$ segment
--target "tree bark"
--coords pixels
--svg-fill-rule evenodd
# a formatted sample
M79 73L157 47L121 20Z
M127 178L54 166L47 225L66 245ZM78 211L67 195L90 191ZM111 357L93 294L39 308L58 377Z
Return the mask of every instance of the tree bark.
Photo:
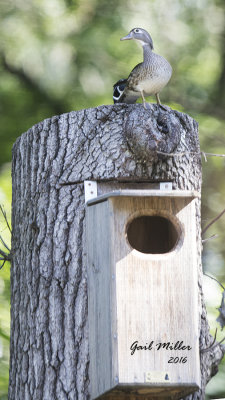
M88 349L86 255L85 228L84 180L95 180L99 182L145 182L173 181L173 189L201 190L201 158L198 137L197 123L189 116L167 108L163 110L152 104L148 111L141 105L125 105L119 104L72 112L54 117L39 123L18 138L13 148L12 177L13 181L12 220L13 231L12 239L11 302L11 342L9 400L21 399L50 400L82 400L89 399L89 381L88 374L89 356ZM200 217L200 200L197 207L199 284L199 339L201 348L208 347L212 341L209 331L202 292ZM216 371L224 352L223 346L219 345L201 355L202 389L188 398L203 399L205 384ZM159 152L170 153L185 152L180 156L163 155Z

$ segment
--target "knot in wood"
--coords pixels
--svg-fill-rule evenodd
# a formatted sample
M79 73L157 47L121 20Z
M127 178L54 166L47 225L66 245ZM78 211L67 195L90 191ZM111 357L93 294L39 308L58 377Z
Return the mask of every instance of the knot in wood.
M129 147L135 158L136 159L144 161L154 161L158 158L157 151L168 153L174 152L180 142L183 127L179 120L178 115L168 107L162 108L155 105L151 105L149 110L145 110L142 106L133 108L127 115L125 126L125 136Z

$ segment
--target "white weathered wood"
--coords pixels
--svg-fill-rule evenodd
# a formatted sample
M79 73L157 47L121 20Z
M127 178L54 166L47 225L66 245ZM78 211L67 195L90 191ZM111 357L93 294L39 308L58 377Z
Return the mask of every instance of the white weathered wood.
M115 190L111 192L102 194L98 196L92 198L86 202L88 206L89 205L108 199L110 197L117 197L121 196L126 197L170 197L183 198L181 197L190 198L200 198L200 193L196 191L182 190L163 190L145 189L139 190L141 189L122 189L120 190Z
M112 388L117 382L113 382L113 378L115 374L114 370L117 369L115 356L116 350L113 346L113 338L112 325L116 317L114 308L115 304L113 300L112 286L113 282L112 269L111 242L112 238L109 231L110 221L109 202L102 202L93 207L89 207L87 215L87 225L88 274L88 294L89 336L90 365L91 387L93 399L100 393L103 393ZM98 379L95 379L97 373Z
M156 191L157 197L136 197L132 196L128 197L110 195L99 203L88 206L88 253L89 301L90 357L90 377L92 388L92 399L96 398L111 389L109 396L115 395L120 397L122 393L135 392L136 396L145 394L154 397L159 391L161 398L167 391L172 395L181 397L198 389L200 385L200 373L198 331L199 326L198 315L198 296L196 254L196 232L195 201L192 197L159 197ZM180 238L172 251L164 254L144 254L131 248L126 236L127 226L132 219L141 215L160 215L170 219L177 229ZM192 350L167 350L163 348L157 350L157 343L169 343L174 346L177 341L183 346L190 346ZM139 346L148 346L152 342L152 350L135 350L132 356L130 346L137 340ZM187 358L187 362L168 363L170 357Z

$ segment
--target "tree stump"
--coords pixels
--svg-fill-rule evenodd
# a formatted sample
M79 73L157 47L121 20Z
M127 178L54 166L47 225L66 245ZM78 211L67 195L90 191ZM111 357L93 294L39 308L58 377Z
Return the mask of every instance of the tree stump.
M13 148L12 177L13 181L12 218L12 253L13 257L11 275L11 328L9 400L19 399L52 400L85 400L90 398L88 370L89 364L87 315L87 289L85 223L84 180L94 180L100 182L103 188L105 183L121 185L125 182L153 182L172 181L174 189L201 190L201 158L199 144L197 123L189 116L166 107L164 110L152 104L149 110L145 110L141 104L131 105L118 104L77 111L57 116L39 123L18 138ZM212 341L209 331L202 293L201 245L200 226L200 201L197 206L199 285L199 332L200 348L207 348ZM201 355L202 389L188 398L203 399L205 386L207 382L216 372L224 351L223 346L219 345Z

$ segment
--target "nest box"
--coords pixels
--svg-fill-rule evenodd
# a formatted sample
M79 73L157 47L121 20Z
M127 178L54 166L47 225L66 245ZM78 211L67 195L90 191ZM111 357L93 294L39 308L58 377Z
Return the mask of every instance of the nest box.
M150 398L181 398L197 390L200 386L199 338L198 313L198 289L195 198L200 196L194 191L171 190L125 190L115 191L98 196L87 202L88 288L88 303L90 366L91 399L124 398L135 395L135 399Z

